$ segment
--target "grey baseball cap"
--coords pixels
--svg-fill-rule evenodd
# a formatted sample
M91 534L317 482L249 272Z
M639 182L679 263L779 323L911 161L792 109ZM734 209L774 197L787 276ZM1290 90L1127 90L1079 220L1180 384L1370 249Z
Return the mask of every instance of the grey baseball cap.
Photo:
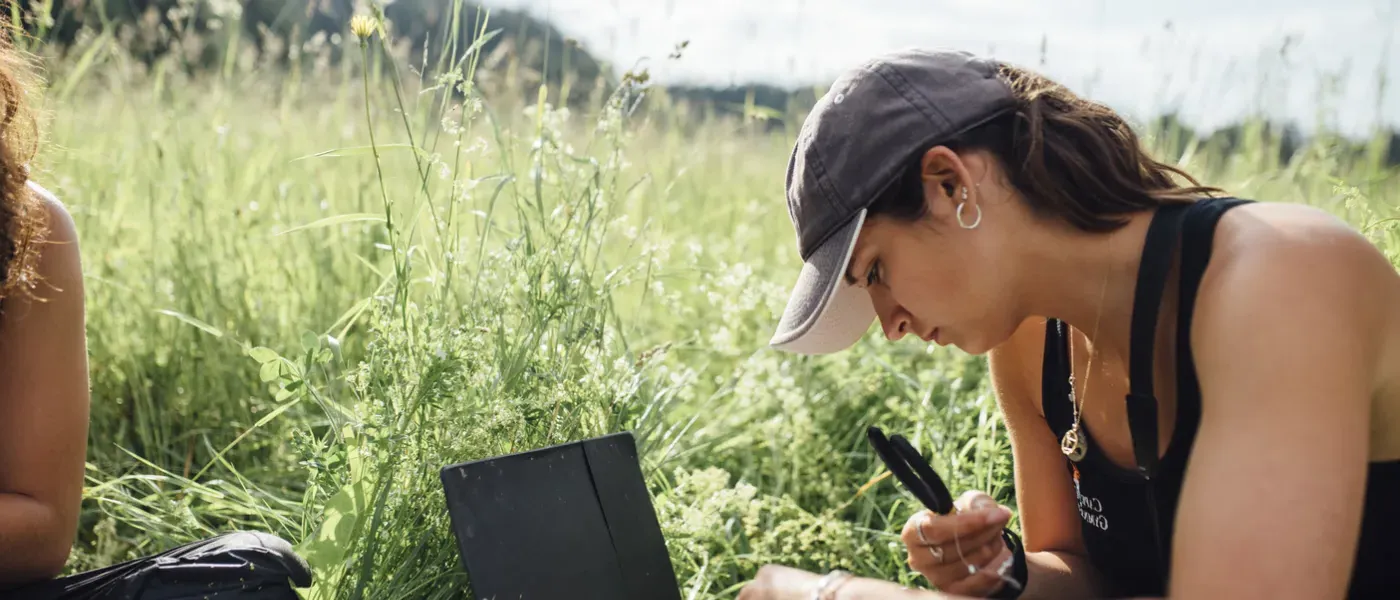
M846 349L860 339L876 316L867 292L846 282L844 276L869 205L902 174L911 157L968 129L984 123L1017 105L1011 89L998 75L1000 63L962 51L913 49L880 55L839 76L804 121L791 155L786 176L786 196L803 266L769 346L803 354L824 354Z

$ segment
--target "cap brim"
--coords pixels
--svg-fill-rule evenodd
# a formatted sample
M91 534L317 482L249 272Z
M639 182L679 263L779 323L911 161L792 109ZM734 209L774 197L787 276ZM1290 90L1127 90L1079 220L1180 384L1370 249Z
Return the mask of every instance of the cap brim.
M850 221L821 244L804 263L776 331L769 343L772 348L804 354L826 354L840 351L850 347L862 337L876 316L868 294L864 289L847 283L844 276L858 235L867 213L863 208Z

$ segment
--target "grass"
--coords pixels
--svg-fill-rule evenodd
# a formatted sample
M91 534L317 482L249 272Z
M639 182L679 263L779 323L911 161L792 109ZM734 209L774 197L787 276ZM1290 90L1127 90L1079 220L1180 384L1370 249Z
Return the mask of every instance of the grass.
M460 598L469 590L448 529L436 470L443 465L623 430L634 430L677 574L687 598L731 598L760 565L774 561L815 570L836 568L922 586L906 569L897 532L918 505L882 475L862 436L869 423L908 433L956 490L979 488L1013 505L1008 448L985 377L985 361L950 350L871 338L842 355L803 359L764 348L798 264L780 185L796 115L784 131L719 117L683 123L678 108L633 82L584 111L553 108L549 88L486 98L468 84L476 55L460 47L458 69L410 69L383 52L376 34L356 61L286 77L240 65L206 77L138 67L113 46L53 69L51 146L38 179L64 199L79 225L87 275L93 408L83 528L69 571L92 568L233 528L259 528L291 539L317 570L316 598ZM1260 124L1233 150L1157 141L1154 150L1244 197L1318 204L1362 228L1400 265L1400 184L1376 162L1321 138L1284 166ZM1178 140L1174 132L1146 130L1152 140Z

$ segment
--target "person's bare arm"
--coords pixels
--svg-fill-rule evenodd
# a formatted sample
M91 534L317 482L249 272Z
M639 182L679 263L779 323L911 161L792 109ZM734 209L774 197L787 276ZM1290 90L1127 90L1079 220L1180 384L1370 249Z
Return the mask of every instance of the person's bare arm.
M1370 406L1377 374L1378 333L1394 308L1372 286L1395 275L1392 267L1360 236L1334 228L1310 227L1306 235L1275 243L1222 265L1203 281L1192 336L1202 393L1202 418L1180 497L1172 554L1172 596L1191 598L1325 598L1346 595L1360 527L1367 472Z
M47 199L49 239L41 247L36 270L41 279L35 291L38 301L17 296L5 299L0 322L0 585L53 577L63 570L76 534L84 473L89 403L82 273L76 229L69 215L56 200Z
M1101 596L1096 572L1087 560L1082 538L1076 497L1065 471L1064 458L1048 424L1036 409L1040 395L1045 319L1033 318L1024 323L1008 341L989 353L991 382L1008 430L1014 461L1014 476L1023 543L1026 553L1028 577L1027 588L1021 595L1022 599L1075 597L1080 598Z
M822 584L823 575L795 568L770 564L761 568L752 582L742 588L736 600L810 600L813 594ZM860 577L849 577L830 583L823 596L835 600L971 600L970 597L951 595L934 591L904 587L889 581Z

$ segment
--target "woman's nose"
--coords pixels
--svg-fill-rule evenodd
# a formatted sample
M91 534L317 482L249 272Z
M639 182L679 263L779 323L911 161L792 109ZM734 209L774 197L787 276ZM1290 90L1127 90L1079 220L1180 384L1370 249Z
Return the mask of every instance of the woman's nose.
M888 319L882 317L882 327L887 338L891 341L897 341L903 337L908 331L910 326L910 322L907 316L903 314L903 311L897 311Z
M876 288L871 288L868 290L873 305L878 316L884 333L889 341L896 341L903 337L911 328L911 320L908 312L906 311L886 293Z

